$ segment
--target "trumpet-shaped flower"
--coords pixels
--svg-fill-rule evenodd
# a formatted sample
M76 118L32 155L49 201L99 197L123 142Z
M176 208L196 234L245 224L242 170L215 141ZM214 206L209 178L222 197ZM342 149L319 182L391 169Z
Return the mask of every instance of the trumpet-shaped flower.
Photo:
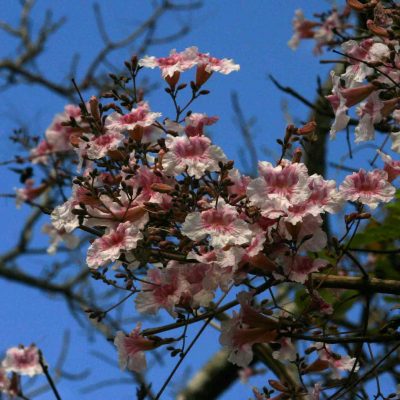
M221 201L214 207L201 212L195 212L188 214L182 226L182 233L195 241L203 239L208 235L210 236L210 243L212 247L221 248L227 245L239 245L249 243L252 237L252 232L249 228L249 226L244 220L240 219L236 208Z
M87 255L87 263L90 268L97 268L109 262L112 262L118 259L124 251L128 251L136 248L138 241L144 237L136 225L134 225L129 221L117 225L119 226L116 229L112 229L101 237L95 240L89 248Z

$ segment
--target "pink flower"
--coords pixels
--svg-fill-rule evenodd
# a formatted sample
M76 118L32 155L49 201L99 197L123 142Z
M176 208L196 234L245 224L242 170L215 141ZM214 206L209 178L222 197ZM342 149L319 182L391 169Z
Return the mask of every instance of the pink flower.
M54 227L59 231L64 231L70 233L79 226L79 219L77 215L72 212L81 202L87 206L99 205L99 201L92 196L91 196L87 189L77 185L73 184L72 189L72 194L71 198L61 205L56 207L51 214L51 220Z
M202 136L204 132L203 133L204 126L209 126L215 124L219 118L215 116L209 118L206 114L196 113L192 113L190 116L185 118L186 123L185 132L188 137L195 136Z
M272 355L274 359L280 360L295 361L296 359L297 353L296 348L292 342L290 338L287 338L283 337L278 341L276 342L280 344L280 346L279 350L273 352Z
M81 156L85 156L92 160L101 158L106 156L109 151L113 151L117 149L122 143L125 137L120 133L116 131L105 133L99 136L96 136L92 134L88 134L84 135L90 140L88 142L81 140L78 152Z
M306 215L311 215L315 217L325 212L335 213L340 210L343 202L341 197L336 188L336 183L332 180L326 181L320 175L314 174L308 178L308 187L310 191L310 195L308 199L300 203L289 206L288 213L284 220L294 224L301 222Z
M21 205L21 204L27 201L31 201L35 199L45 192L48 187L47 183L43 183L36 187L34 186L35 182L33 179L28 179L25 183L25 187L16 189L16 206L18 209Z
M323 249L327 243L327 235L322 229L322 219L320 215L316 216L307 213L302 219L302 221L295 224L285 222L286 218L283 218L281 222L278 224L277 231L281 237L295 242L298 247L302 250L307 251L317 252Z
M341 198L339 194L336 189L336 182L333 180L324 180L321 175L314 174L308 178L308 186L311 192L310 196L307 201L314 206L318 207L321 210L331 213L337 213L341 208Z
M112 229L101 237L95 240L89 248L87 255L87 263L90 268L97 268L109 262L112 262L118 259L124 251L128 251L137 248L137 242L143 238L142 234L139 230L137 226L128 221L123 223L120 223L116 229Z
M234 195L237 197L245 196L247 191L248 184L250 183L251 179L250 177L245 175L241 175L238 169L234 168L235 169L230 170L228 176L233 185L228 186L228 191L231 196Z
M115 336L114 343L118 350L119 361L119 365L122 370L128 369L136 372L140 372L146 369L146 360L144 352L156 348L157 346L155 342L144 337L140 334L141 328L141 323L139 322L129 335L125 335L122 331L118 331Z
M341 32L343 26L338 13L335 9L323 22L314 35L314 39L318 42L314 50L315 53L321 53L321 49L323 45L329 45L335 38L335 31Z
M188 308L197 308L200 306L208 306L214 297L214 291L215 289L213 276L214 272L210 265L198 263L199 264L182 264L170 262L167 268L161 269L151 269L147 271L146 283L142 283L142 290L135 299L137 310L142 313L153 314L157 313L160 308L166 309L171 315L176 316L175 307Z
M368 206L373 209L377 207L380 202L389 202L394 197L395 189L388 181L387 172L377 169L367 173L363 168L358 173L354 173L346 177L343 183L339 188L340 191L344 199L350 201L358 201Z
M157 67L161 69L163 79L164 78L168 77L172 78L175 73L183 72L197 65L198 59L198 51L197 47L189 47L179 54L174 48L170 53L169 57L164 57L158 58L151 56L146 56L139 61L139 65L143 67L153 68Z
M149 269L145 280L149 283L142 283L142 291L137 296L135 300L137 310L141 313L152 314L156 314L160 308L165 308L171 315L175 315L174 309L176 304L179 304L180 294L185 291L188 285L181 276L179 276L175 270L161 269Z
M342 88L340 81L340 77L335 75L335 71L331 71L332 85L333 83L332 91L332 95L326 96L326 99L330 102L335 114L335 119L330 131L331 140L335 138L337 132L346 128L350 118L347 114L348 109L364 100L375 90L375 86L371 83L366 85L349 88Z
M172 175L176 176L186 171L189 175L199 179L203 176L206 171L212 172L219 170L218 162L226 162L226 156L218 146L212 145L209 138L202 136L187 137L179 137L167 138L166 145L169 150L162 158L163 169L167 175Z
M367 101L363 103L356 109L357 113L360 118L359 122L355 129L355 133L356 137L355 142L358 143L363 141L374 140L375 136L374 124L381 122L382 116L381 111L384 105L382 101L379 97L379 92L374 92L368 97Z
M296 256L282 256L278 258L278 263L282 266L283 272L284 277L290 280L295 282L304 283L308 278L312 272L316 272L327 265L329 263L325 260L319 259L311 259L310 257L304 256L294 255ZM277 273L273 273L278 277L281 275Z
M228 359L232 363L244 368L247 367L253 358L252 345L256 343L268 343L275 340L277 333L278 321L266 315L252 307L250 303L252 297L251 293L240 292L237 297L241 307L240 314L234 312L233 317L229 320L221 322L221 335L219 340L222 345L230 351Z
M61 205L57 206L51 213L51 220L53 225L58 231L65 230L65 232L70 233L79 226L79 220L78 216L72 213L72 212L76 205L76 203L72 198Z
M152 169L142 165L131 178L126 180L126 183L134 188L134 191L140 193L135 199L135 203L142 204L145 202L150 202L157 203L164 209L169 209L171 202L171 196L165 193L156 192L152 188L154 184L165 184L169 185L173 188L175 184L174 180L161 174L161 171L156 175Z
M378 152L384 162L384 170L388 175L388 181L391 182L395 179L400 175L400 161L394 161L391 156L388 155L378 150Z
M44 164L48 163L47 162L47 156L53 152L53 146L49 144L47 140L43 139L37 146L30 151L30 159L33 164L39 163Z
M122 115L116 112L112 113L106 120L106 128L111 131L120 132L124 132L128 130L132 130L138 127L149 127L155 122L156 118L160 117L162 113L151 112L149 106L147 102L140 102L137 108L132 109L128 114Z
M234 63L232 59L219 59L215 57L210 56L209 53L198 53L198 69L204 69L204 71L210 74L213 72L218 72L224 74L229 74L234 71L239 71L240 67L239 65ZM197 71L197 76L199 73Z
M81 111L79 107L75 105L65 105L64 113L60 113L55 116L51 124L45 133L45 137L48 144L54 152L73 150L70 142L70 138L73 132L74 132L72 128L68 126L64 126L62 123L69 122L71 117L80 122L81 115Z
M6 353L6 358L2 362L2 366L6 372L14 372L18 374L32 376L39 374L43 372L42 368L40 364L40 359L39 352L36 346L32 345L28 347L21 346L9 348Z
M351 64L346 69L345 73L341 75L341 78L345 80L347 87L352 87L364 81L366 77L373 74L374 72L373 68L369 67L366 63L375 62L383 62L387 59L389 59L390 51L387 45L379 42L375 42L376 38L369 38L358 42L354 40L350 40L342 44L342 48L345 53L350 56L347 61Z
M195 212L188 214L182 226L181 233L196 241L200 240L210 235L210 245L216 248L222 248L227 245L239 245L247 243L252 239L252 233L247 223L240 218L235 207L227 204L221 199L215 208L214 207L202 212Z
M51 254L55 254L58 246L61 242L65 243L66 248L73 249L78 246L79 242L79 238L70 233L68 233L64 230L58 231L53 225L49 224L45 224L42 228L42 232L48 235L50 239L50 245L47 250L47 253Z
M299 163L289 163L286 165L279 165L274 168L270 162L259 162L259 173L260 177L255 179L249 183L247 191L250 201L255 205L261 208L262 214L270 218L274 218L285 213L290 205L304 201L309 197L310 192L307 183L308 175L306 165Z
M357 372L359 368L359 363L354 367L355 362L356 364L356 358L352 358L348 355L344 356L337 355L332 352L327 344L323 345L322 343L316 343L315 346L318 349L319 359L328 363L329 367L332 368L332 373L334 378L340 378L340 371L350 371L354 369L354 371Z
M295 10L295 16L292 22L294 33L291 39L289 40L288 45L294 51L299 45L301 39L306 39L313 38L316 33L312 30L317 26L321 24L311 21L305 19L303 11L300 9Z
M153 68L157 67L161 69L162 73L162 77L168 81L173 87L178 82L180 73L185 71L195 66L198 66L196 76L196 85L199 87L206 81L213 72L218 72L224 74L228 74L233 71L237 71L241 68L230 59L220 59L210 56L209 53L200 53L197 47L193 46L184 50L183 52L177 53L175 49L171 51L169 56L164 58L159 58L146 56L139 61L139 65L145 67Z

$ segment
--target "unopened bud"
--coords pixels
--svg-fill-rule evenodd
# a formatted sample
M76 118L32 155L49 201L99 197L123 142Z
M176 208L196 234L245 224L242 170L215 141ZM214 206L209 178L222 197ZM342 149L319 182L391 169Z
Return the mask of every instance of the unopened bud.
M364 4L357 0L347 0L347 5L351 8L356 11L361 11L367 8L368 6L368 4Z
M292 159L292 163L299 163L301 160L302 156L302 152L300 148L296 148L293 154Z
M174 188L167 184L161 183L154 183L152 184L151 185L151 190L161 193L169 193L174 190Z
M268 382L270 386L277 390L281 392L286 392L288 388L281 382L279 381L270 379Z
M367 22L366 24L369 30L374 34L381 37L389 37L389 32L384 28L376 25L373 20L367 20Z
M345 220L346 224L348 224L353 221L356 220L368 219L371 218L371 214L369 213L356 213L356 212L345 216Z
M314 132L317 126L316 122L314 121L310 121L302 127L297 129L297 134L302 135L306 135L310 134Z

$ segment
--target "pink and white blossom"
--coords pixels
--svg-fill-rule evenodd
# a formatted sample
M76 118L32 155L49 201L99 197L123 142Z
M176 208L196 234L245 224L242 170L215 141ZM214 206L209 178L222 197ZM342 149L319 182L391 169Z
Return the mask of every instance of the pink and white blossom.
M101 237L95 240L89 248L87 255L87 263L90 268L97 268L109 262L114 262L120 257L123 252L135 249L139 240L143 238L142 234L139 230L137 226L128 221L118 225L116 229L112 229Z
M70 199L61 205L57 206L51 213L51 220L54 227L59 231L63 230L68 233L72 232L75 229L79 226L79 220L78 215L73 214L72 212L76 205L76 200Z
M249 198L253 205L260 207L263 215L270 218L273 218L286 213L289 206L306 200L310 193L307 182L308 177L306 165L299 163L287 163L287 165L279 165L275 167L269 162L261 161L258 168L260 177L255 179L249 183L247 190Z
M175 308L197 308L200 306L208 306L214 297L214 290L216 289L215 280L211 277L215 272L211 265L199 263L197 264L181 264L171 261L165 269L149 269L145 281L142 285L142 290L137 296L135 300L137 310L142 313L151 314L157 313L160 308L165 308L171 315L176 316Z
M19 208L23 202L31 201L37 198L45 192L48 187L48 184L43 183L35 187L35 183L34 179L27 179L25 182L25 188L16 188L16 207Z
M206 171L213 172L219 170L218 163L227 161L226 157L222 150L217 145L211 145L211 140L203 136L196 136L190 137L185 136L179 137L167 138L166 145L169 151L162 157L162 164L164 171L167 175L172 175L176 176L184 172L199 179L203 176Z
M182 226L181 230L184 235L195 241L200 240L210 235L210 245L216 248L221 248L227 245L239 245L249 243L252 237L252 233L247 222L241 219L235 207L225 203L221 199L216 206L201 212L195 212L188 214Z
M252 297L250 293L240 292L237 297L241 307L240 313L234 312L231 319L222 322L221 327L220 343L231 352L227 360L243 368L247 367L253 358L252 346L257 343L268 343L276 339L278 322L271 317L264 314L249 304Z
M79 237L76 236L70 233L68 233L64 230L58 230L51 224L45 224L42 228L42 232L48 235L50 239L50 245L47 250L47 254L55 254L60 243L64 243L67 249L73 249L77 247L79 243Z
M146 369L147 365L144 351L152 350L157 347L154 341L148 339L141 335L141 323L139 322L135 328L127 336L123 331L118 331L114 339L114 343L118 350L119 365L122 370L128 369L136 372L140 372Z
M210 55L209 53L198 53L198 59L197 63L198 69L204 69L207 73L211 74L213 72L218 72L226 75L232 73L230 72L239 71L240 67L239 65L234 63L233 59L219 59Z
M368 38L359 42L354 40L350 40L342 44L342 48L345 54L349 56L347 61L351 64L346 68L346 72L340 76L345 82L347 87L353 87L363 82L365 78L373 74L375 70L368 65L368 63L384 62L388 60L390 56L390 51L387 45L380 42L376 42L377 38Z
M325 212L334 213L338 212L341 208L343 201L341 196L336 189L336 182L332 180L326 181L320 175L314 174L308 178L308 188L310 192L309 198L304 201L290 206L287 212L285 220L293 224L300 222L308 215L316 217Z
M204 127L212 125L216 123L219 119L217 116L209 117L205 114L201 113L193 113L185 119L186 127L183 129L188 137L195 136L202 136L204 133Z
M329 263L325 260L321 259L313 259L307 256L294 255L296 256L282 256L278 258L277 263L282 267L283 271L283 276L288 279L292 281L300 283L304 283L309 277L312 272L316 272L327 265ZM280 274L274 273L275 276L279 278Z
M400 174L400 161L396 161L392 159L392 157L386 154L379 150L378 151L378 152L384 162L384 166L383 170L387 173L388 177L388 181L391 182L397 178Z
M382 120L382 116L381 111L384 105L382 101L379 97L379 92L374 92L368 97L367 101L362 103L356 110L357 113L360 118L358 124L355 129L355 133L356 137L355 142L358 143L363 141L367 141L375 139L375 132L374 125L378 123Z
M47 157L49 154L66 152L73 149L70 140L74 132L73 128L63 125L66 123L72 118L79 123L81 120L81 111L78 106L69 104L65 106L63 113L60 113L55 116L51 124L45 132L45 138L36 147L31 150L31 158L33 163L38 163L47 164Z
M378 169L368 172L361 168L360 171L346 177L339 189L344 199L350 201L358 201L368 206L373 209L377 207L380 202L388 202L393 199L395 193L395 189L388 181L388 176L386 172Z
M301 39L309 39L314 37L315 33L313 29L321 24L305 19L303 11L300 9L295 10L295 15L292 21L293 28L294 34L288 42L288 46L293 50L297 48L299 44Z
M318 350L319 359L327 362L332 370L332 374L334 378L340 378L340 371L351 371L354 369L355 372L357 372L359 368L359 364L355 365L356 361L356 358L352 358L348 355L342 356L344 355L338 355L333 353L328 345L320 343L316 343L315 346Z
M332 94L325 97L330 103L335 114L335 118L330 130L330 138L333 139L336 137L336 132L337 132L346 128L350 118L347 114L348 109L347 102L346 98L345 98L341 89L340 77L336 75L334 71L331 71L332 87Z
M105 126L107 130L114 132L123 132L134 129L137 127L141 127L143 128L151 126L157 118L161 116L161 113L151 112L149 106L147 102L140 102L137 108L133 108L128 114L122 115L116 112L107 117Z
M88 141L80 141L79 151L78 151L81 156L85 156L92 160L99 159L106 156L108 152L117 150L117 149L122 143L125 137L120 133L116 131L111 131L98 136L91 134L87 134L85 135Z
M37 347L33 345L27 347L22 346L9 348L6 353L6 357L2 362L2 368L7 372L14 372L21 375L25 375L32 376L43 373L42 368L40 364L40 358L39 351Z
M321 50L324 45L329 45L335 38L336 32L340 32L342 30L343 26L338 13L335 9L332 12L315 31L314 38L317 43L314 49L315 54L321 53Z
M237 197L241 197L246 195L248 184L250 183L251 179L250 177L245 175L241 175L241 174L238 169L234 168L230 170L228 176L230 180L233 184L229 186L228 187L228 191L231 196L234 195Z
M143 67L152 68L152 69L157 67L161 69L163 79L164 78L168 77L172 78L175 73L180 73L185 71L197 65L198 61L198 51L197 47L190 47L179 53L174 49L170 53L169 57L163 57L157 58L153 56L146 56L139 60L139 65Z

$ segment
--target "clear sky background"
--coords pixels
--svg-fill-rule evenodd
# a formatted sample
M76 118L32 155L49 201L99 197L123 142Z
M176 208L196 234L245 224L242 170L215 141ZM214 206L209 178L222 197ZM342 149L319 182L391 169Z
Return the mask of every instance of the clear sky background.
M296 101L278 91L266 76L271 74L284 84L295 88L310 100L315 97L316 73L324 80L329 70L327 66L321 67L317 58L312 55L313 43L302 43L296 53L286 46L292 34L291 22L295 9L302 8L307 16L329 8L329 2L320 0L206 0L203 9L162 20L166 32L183 20L191 22L192 32L172 45L180 50L195 44L202 51L220 57L232 58L241 65L241 71L228 76L214 75L207 86L212 94L194 104L193 111L220 116L220 120L210 131L215 142L223 148L229 158L238 159L239 150L245 146L235 122L229 95L234 90L238 92L243 111L250 117L255 115L256 121L253 130L259 158L272 161L279 150L275 140L283 135L286 124L281 102L287 102L288 111L295 120L307 120L308 110ZM63 300L0 278L0 351L14 345L34 342L43 350L50 365L54 364L60 352L63 332L71 331L71 343L65 370L76 373L90 368L90 375L85 382L60 382L58 386L64 400L81 399L133 399L135 391L133 385L105 387L88 395L79 391L88 384L123 377L118 369L95 358L92 351L101 350L116 361L116 351L100 337L95 335L88 341L86 333L71 316ZM38 66L49 77L64 78L67 64L74 53L81 53L81 66L78 70L78 76L101 45L94 21L91 0L42 0L34 10L35 22L42 21L45 8L52 7L56 16L66 15L67 23L49 42ZM62 111L65 100L38 87L22 85L0 93L0 160L9 159L15 152L8 139L9 134L22 123L27 125L32 133L42 135L55 113ZM105 14L110 35L119 38L148 13L148 3L144 0L99 1ZM0 199L1 221L0 246L3 251L14 245L20 224L30 211L26 206L17 211L12 200ZM175 377L172 386L182 385L185 379L212 355L212 351L218 348L216 333L210 328L198 343ZM158 389L174 364L168 363L161 367L152 362L148 378ZM10 22L17 21L19 1L0 0L1 18ZM166 117L172 108L165 95L161 91L149 100L154 111L161 110ZM18 183L15 175L2 168L1 175L0 193L10 193ZM244 399L250 396L249 388L239 384L224 394L223 399ZM51 262L45 258L37 259L24 257L24 267L28 270L39 271ZM0 56L13 53L15 44L0 33ZM330 153L339 158L344 152L344 141L339 138ZM171 45L152 47L151 55L162 56L169 52ZM113 61L121 64L130 54L125 51L114 56ZM48 393L37 397L42 400L54 398ZM159 71L149 71L149 77L158 78ZM37 240L44 245L46 238L42 236ZM167 389L166 399L171 398ZM131 304L132 315L136 312Z

